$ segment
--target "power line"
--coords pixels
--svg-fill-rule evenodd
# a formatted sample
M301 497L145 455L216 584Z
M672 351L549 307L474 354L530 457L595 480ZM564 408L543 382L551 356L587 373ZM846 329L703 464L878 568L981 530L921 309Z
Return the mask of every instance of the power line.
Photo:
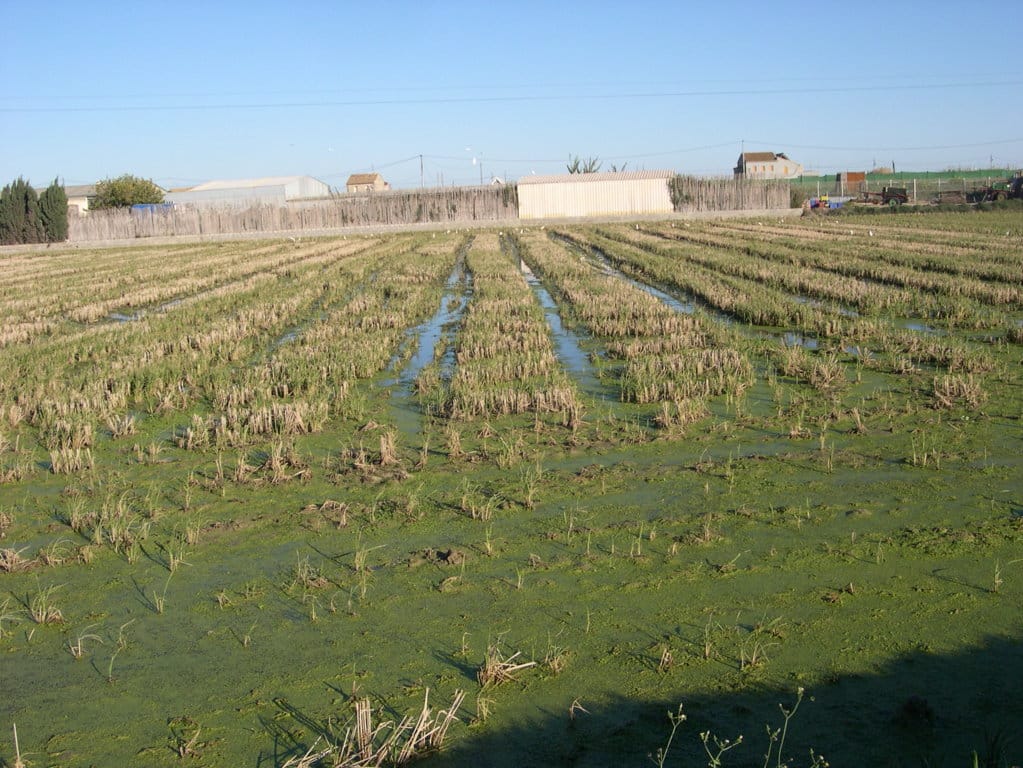
M481 90L504 91L527 89L577 89L642 87L656 87L664 89L689 88L697 85L726 84L807 83L863 81L908 81L921 81L952 78L979 80L996 79L1005 73L995 72L912 74L845 75L831 74L824 76L725 78L709 78L674 80L631 80L572 82L543 82L463 84L457 86L417 85L371 85L359 87L294 89L254 89L222 91L205 91L154 93L113 93L77 94L76 99L114 100L118 99L135 100L155 97L185 99L198 98L236 98L260 96L299 96L379 93L427 93L433 91L477 91ZM9 96L0 100L12 100Z
M852 147L844 147L813 145L801 145L784 142L773 142L754 140L747 140L751 143L797 149L832 151L923 151L974 148L1023 142L1023 138L1010 139L962 144L890 147L878 146Z
M575 93L556 95L528 94L524 95L370 99L278 102L117 106L45 107L0 107L0 113L8 114L54 113L208 111L219 110L286 109L305 108L447 104L516 103L556 101L589 101L634 100L650 98L693 98L713 96L756 96L830 94L862 92L867 93L1012 86L1023 85L1023 80L1007 80L925 84L853 86L832 86L816 88L798 87L794 88L690 90L609 93L605 94L585 94Z

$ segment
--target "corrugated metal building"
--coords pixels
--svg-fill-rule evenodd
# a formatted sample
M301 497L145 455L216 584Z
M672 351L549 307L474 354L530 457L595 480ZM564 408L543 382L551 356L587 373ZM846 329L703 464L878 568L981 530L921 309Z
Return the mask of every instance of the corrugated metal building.
M199 206L250 206L256 204L284 205L291 200L328 197L331 191L327 184L309 176L287 176L237 180L215 180L183 190L171 192L165 195L166 202Z
M667 214L673 212L668 182L675 174L671 171L633 171L522 177L518 182L519 214L521 219L658 214Z

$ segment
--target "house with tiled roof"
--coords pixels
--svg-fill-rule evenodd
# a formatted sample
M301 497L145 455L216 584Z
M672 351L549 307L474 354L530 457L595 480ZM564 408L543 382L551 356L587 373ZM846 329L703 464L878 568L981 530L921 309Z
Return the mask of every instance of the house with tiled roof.
M379 173L357 173L351 175L346 184L346 190L350 193L361 193L385 191L390 189L390 184L383 180Z
M80 214L84 214L89 210L90 204L96 197L96 184L86 184L84 185L65 185L65 191L69 208L69 212L74 212Z
M733 170L736 178L759 179L788 179L797 177L803 174L803 166L789 159L784 153L766 152L743 152L739 157L737 164Z

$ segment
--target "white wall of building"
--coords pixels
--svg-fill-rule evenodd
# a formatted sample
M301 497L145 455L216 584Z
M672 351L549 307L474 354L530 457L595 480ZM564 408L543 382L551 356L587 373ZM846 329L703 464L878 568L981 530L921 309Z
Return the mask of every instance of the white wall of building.
M289 200L330 197L330 188L326 183L309 176L293 176L289 177L269 177L240 180L217 180L198 185L188 190L166 193L165 202L205 206L248 206L258 204L285 205Z
M521 219L624 215L667 214L673 211L668 182L673 175L672 171L636 171L636 172L569 174L553 176L527 176L518 181L519 213Z

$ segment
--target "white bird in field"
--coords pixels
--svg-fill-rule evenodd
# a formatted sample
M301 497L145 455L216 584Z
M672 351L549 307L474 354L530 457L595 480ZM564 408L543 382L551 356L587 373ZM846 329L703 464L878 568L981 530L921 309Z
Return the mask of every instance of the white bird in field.
M872 230L868 230L868 233L871 238L872 236L873 238L874 234Z

